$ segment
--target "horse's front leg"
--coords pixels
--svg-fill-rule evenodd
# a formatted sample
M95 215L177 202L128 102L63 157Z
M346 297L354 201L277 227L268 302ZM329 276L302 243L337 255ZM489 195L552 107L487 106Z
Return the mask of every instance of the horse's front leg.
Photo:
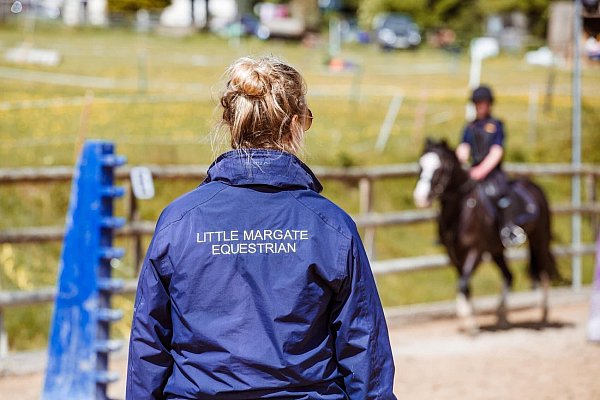
M503 282L500 300L497 310L497 315L498 319L497 324L501 327L507 327L510 325L507 318L507 308L506 303L508 294L512 288L513 278L512 274L509 269L504 256L503 253L500 253L492 256L494 260L499 267L502 273L503 278Z
M473 308L470 297L470 279L475 268L480 260L480 253L476 250L472 249L468 253L460 269L460 274L458 284L457 303L456 301L457 310L457 314L460 320L461 330L471 335L476 335L479 331L479 327L475 319Z
M549 308L548 299L549 297L550 279L546 272L541 272L541 282L542 298L541 302L542 314L541 322L545 324L548 320Z

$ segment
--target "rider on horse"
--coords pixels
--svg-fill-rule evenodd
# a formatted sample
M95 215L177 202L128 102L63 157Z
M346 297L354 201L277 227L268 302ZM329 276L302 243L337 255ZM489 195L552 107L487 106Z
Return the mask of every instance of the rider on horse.
M501 168L504 151L504 132L503 123L490 115L494 99L491 89L486 86L480 86L473 91L470 100L475 104L476 118L465 126L461 143L456 150L457 157L463 163L467 163L471 157L470 177L475 180L483 182L484 192L494 203L498 212L500 223L500 237L505 247L520 245L526 241L526 234L522 228L514 223L511 211L510 189L507 176Z

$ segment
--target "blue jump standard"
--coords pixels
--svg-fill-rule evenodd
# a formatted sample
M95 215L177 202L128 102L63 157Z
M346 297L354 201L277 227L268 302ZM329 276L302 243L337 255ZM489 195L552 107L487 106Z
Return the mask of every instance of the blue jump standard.
M57 283L58 289L50 332L47 367L42 399L47 400L63 399L76 400L107 399L106 389L108 384L117 379L117 375L108 371L108 355L119 348L119 342L109 340L109 324L122 318L122 311L111 309L110 302L111 294L122 287L122 282L111 278L110 259L123 257L123 250L113 247L113 232L124 224L124 219L113 217L113 199L124 194L123 188L114 186L114 169L125 163L125 158L114 154L114 144L103 141L86 141L72 181L70 204L66 219L66 230Z

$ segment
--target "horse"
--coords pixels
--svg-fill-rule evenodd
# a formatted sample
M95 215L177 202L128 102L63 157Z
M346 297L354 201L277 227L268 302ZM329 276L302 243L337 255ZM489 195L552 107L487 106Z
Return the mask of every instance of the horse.
M486 192L486 183L473 181L461 164L454 152L445 141L436 142L428 139L419 161L420 173L413 195L416 205L421 208L431 206L433 199L439 199L440 207L438 218L439 240L447 251L450 260L458 272L458 281L456 305L458 316L461 322L461 329L471 334L476 334L479 330L470 300L470 279L486 253L490 255L492 259L499 268L503 279L500 300L497 310L498 326L508 326L506 307L507 296L512 287L513 277L504 254L504 250L499 231L500 223L495 203ZM547 199L541 188L529 180L523 178L510 181L512 207L520 208L519 219L515 221L526 232L529 249L529 263L528 274L535 289L541 285L542 291L542 323L546 323L548 316L548 291L551 280L557 281L561 279L553 256L550 250L551 232L551 217Z

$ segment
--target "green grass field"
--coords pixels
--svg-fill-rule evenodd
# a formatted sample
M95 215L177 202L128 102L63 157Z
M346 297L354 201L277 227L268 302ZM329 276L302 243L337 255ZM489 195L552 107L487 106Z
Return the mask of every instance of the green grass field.
M345 45L341 56L355 67L341 72L330 71L326 64L326 37L311 48L292 42L244 40L238 43L211 36L176 37L119 30L76 29L38 24L33 32L26 32L19 19L8 25L0 25L0 52L25 44L59 51L63 61L56 67L17 65L0 58L0 167L73 165L80 142L87 137L116 141L118 152L128 157L129 164L207 164L228 146L215 139L213 127L218 118L216 107L225 68L238 56L274 54L295 65L305 76L308 86L308 101L315 116L313 128L307 133L304 159L309 165L358 166L417 161L425 137L445 138L456 145L464 122L469 63L468 54L452 55L426 47L413 52L382 52L371 46ZM522 162L568 162L570 158L571 128L570 71L564 67L554 70L554 92L551 110L544 111L546 84L550 76L547 69L525 64L522 54L508 54L484 61L482 80L495 88L498 101L494 112L505 121L508 135L507 160ZM29 184L0 186L0 228L62 225L68 204L69 184ZM60 245L18 245L0 244L0 290L30 289L55 284ZM389 306L453 298L455 283L454 272L450 269L379 277L378 282L384 305ZM431 224L378 229L375 252L380 259L442 252ZM15 308L4 311L12 350L44 347L52 306ZM583 161L600 162L600 66L586 65L583 75ZM381 212L414 208L411 197L415 179L380 181L375 186L375 210ZM142 203L142 219L155 220L166 202L198 185L196 181L158 182L156 199ZM351 213L358 213L358 190L336 182L325 182L325 194ZM394 94L404 98L384 152L375 151L375 142ZM483 264L474 280L474 295L497 293L500 283L496 269ZM568 178L539 179L553 203L568 203L570 187ZM558 243L570 241L570 222L566 216L553 221ZM517 291L528 287L523 263L514 263ZM133 262L129 254L115 273L120 276L132 278ZM128 333L129 313L116 327L113 335L121 337ZM531 93L537 93L538 103L536 119L532 119L529 106ZM132 306L130 297L117 298L116 305L129 312ZM585 259L584 280L591 281L592 259ZM570 266L567 259L561 260L561 270L569 277ZM585 223L584 240L592 240L590 225ZM117 213L125 213L123 204L118 204Z

